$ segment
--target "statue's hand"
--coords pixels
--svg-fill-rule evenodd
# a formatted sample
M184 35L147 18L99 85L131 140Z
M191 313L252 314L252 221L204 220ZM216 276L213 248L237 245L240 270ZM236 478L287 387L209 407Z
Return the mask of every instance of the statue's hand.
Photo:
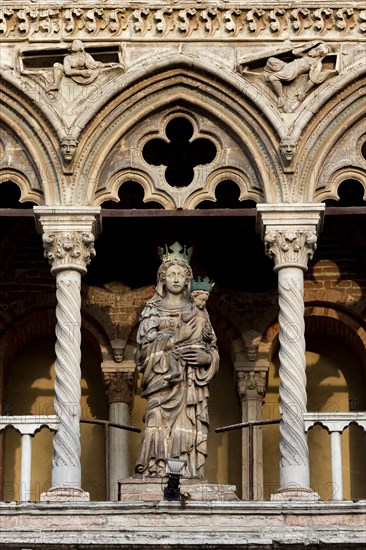
M186 323L182 324L178 331L178 334L176 339L176 343L180 343L185 341L189 339L193 334L196 328L197 322L196 318L195 317Z
M211 363L211 355L205 351L200 349L191 349L184 351L182 354L183 359L193 366L208 365Z

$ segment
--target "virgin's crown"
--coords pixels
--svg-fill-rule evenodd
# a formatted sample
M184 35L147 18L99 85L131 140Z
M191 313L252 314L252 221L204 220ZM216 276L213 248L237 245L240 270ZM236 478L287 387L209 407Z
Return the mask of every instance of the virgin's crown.
M166 262L172 260L179 260L189 264L190 259L192 254L192 248L186 249L186 245L182 246L177 241L170 246L165 245L165 249L161 247L158 247L158 252L162 262Z

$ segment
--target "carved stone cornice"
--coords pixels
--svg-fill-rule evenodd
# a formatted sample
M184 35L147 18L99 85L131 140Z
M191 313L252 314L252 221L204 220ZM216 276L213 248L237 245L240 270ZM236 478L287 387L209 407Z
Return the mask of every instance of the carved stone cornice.
M34 207L38 232L43 233L42 237L45 251L44 254L52 266L51 271L54 274L66 270L76 270L83 274L87 271L87 266L95 255L94 243L95 237L99 229L99 223L100 207L77 207L75 208L58 206L60 207Z
M14 2L3 5L0 11L0 31L2 40L10 42L28 40L32 42L66 41L75 39L117 41L164 40L234 40L255 41L299 39L338 39L345 37L349 40L361 40L366 31L366 11L364 7L353 2L322 2L321 6L306 2L290 7L288 3L266 3L266 5L250 2L239 8L235 2L223 2L218 7L217 2L206 1L203 6L199 0L187 0L184 6L173 4L167 5L157 1L152 4L124 6L107 0L102 3L83 2L77 3L52 4L48 2Z
M294 267L299 268L305 271L307 268L308 260L312 258L316 247L317 237L321 229L325 206L324 204L279 204L275 205L265 204L257 206L257 230L261 235L265 245L265 250L266 254L274 259L275 265L275 272L284 267Z

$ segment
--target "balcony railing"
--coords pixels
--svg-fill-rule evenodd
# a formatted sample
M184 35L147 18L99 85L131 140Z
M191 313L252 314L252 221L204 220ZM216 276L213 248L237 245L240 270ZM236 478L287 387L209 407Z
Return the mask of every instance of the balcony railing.
M47 428L55 432L59 429L60 421L56 415L29 415L17 416L13 416L0 416L0 433L8 427L12 427L21 434L21 461L20 484L20 490L19 497L20 501L28 501L31 493L32 446L32 437L43 428ZM106 485L108 491L109 483L109 427L117 428L135 432L142 432L139 428L98 419L87 419L81 418L80 422L100 425L104 425L104 439L106 472Z
M343 500L342 456L341 439L342 432L352 424L360 425L366 432L366 412L356 412L352 413L344 412L333 413L313 412L303 414L304 422L304 427L306 432L316 425L320 425L329 432L331 440L331 459L332 481L332 496L333 500Z
M352 424L356 424L366 430L366 412L356 412L352 413L344 412L334 413L311 412L303 414L305 433L318 424L329 432L331 440L332 500L343 500L342 465L341 433ZM20 501L25 501L29 499L31 484L32 450L32 439L38 431L45 427L54 432L58 430L60 422L56 415L25 415L21 416L0 416L0 433L8 427L12 427L21 434L21 461L20 484ZM251 482L253 484L253 427L279 423L280 419L251 422L237 424L215 429L216 432L226 431L236 429L249 428L250 466L249 470ZM142 430L130 426L97 419L81 419L81 423L103 424L105 431L106 482L108 482L109 473L108 469L109 441L109 427L113 427L138 432ZM253 485L249 494L253 497Z
M21 462L20 485L20 501L27 501L30 494L31 482L32 450L32 437L43 428L46 427L55 432L58 430L60 422L56 415L49 416L43 415L25 415L21 416L0 416L0 432L8 427L12 427L21 434Z

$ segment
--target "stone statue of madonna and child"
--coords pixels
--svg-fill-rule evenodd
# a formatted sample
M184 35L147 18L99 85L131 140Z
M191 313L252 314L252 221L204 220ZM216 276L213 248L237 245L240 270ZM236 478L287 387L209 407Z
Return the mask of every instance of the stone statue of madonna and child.
M208 385L217 373L219 366L219 357L215 335L206 308L206 302L213 284L207 278L194 280L189 262L192 250L182 246L177 242L168 247L158 249L162 261L158 270L155 294L146 304L141 314L137 338L136 364L141 376L141 396L147 399L144 432L141 449L136 463L135 476L145 476L166 477L166 458L185 460L185 467L182 473L184 478L205 480L204 466L207 454L207 440L209 428L208 406L207 402L209 395Z

